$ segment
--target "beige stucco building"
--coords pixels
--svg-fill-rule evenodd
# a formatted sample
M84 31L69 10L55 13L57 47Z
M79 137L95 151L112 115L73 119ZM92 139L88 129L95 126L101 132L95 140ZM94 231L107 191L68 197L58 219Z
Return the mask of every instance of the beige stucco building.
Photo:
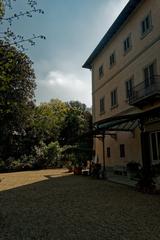
M148 161L152 164L156 164L160 163L160 74L160 0L130 0L103 38L82 67L91 69L92 75L92 92L93 108L94 142L94 146L95 154L98 158L99 162L105 167L115 167L126 166L127 163L133 161L138 162L143 165L144 161Z

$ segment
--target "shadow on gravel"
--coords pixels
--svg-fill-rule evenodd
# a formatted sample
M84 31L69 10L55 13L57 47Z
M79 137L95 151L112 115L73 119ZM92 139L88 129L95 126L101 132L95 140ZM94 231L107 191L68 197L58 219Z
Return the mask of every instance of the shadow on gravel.
M54 177L51 175L46 175L46 180L28 185L0 192L0 229L2 229L0 236L0 240L28 240L32 239L39 240L64 240L76 240L80 239L85 240L104 240L108 239L123 240L142 240L147 239L152 240L156 240L160 239L160 228L159 224L160 214L160 197L145 195L136 192L132 189L127 187L114 184L106 181L96 180L89 177L75 176Z

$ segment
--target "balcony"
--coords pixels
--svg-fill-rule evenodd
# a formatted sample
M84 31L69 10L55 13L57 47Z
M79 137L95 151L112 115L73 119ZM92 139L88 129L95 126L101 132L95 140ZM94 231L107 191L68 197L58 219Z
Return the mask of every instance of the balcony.
M160 76L156 75L151 78L144 81L139 84L132 89L132 93L129 98L129 104L132 105L139 107L141 107L148 104L148 103L152 103L156 101L158 100L156 99L160 99Z

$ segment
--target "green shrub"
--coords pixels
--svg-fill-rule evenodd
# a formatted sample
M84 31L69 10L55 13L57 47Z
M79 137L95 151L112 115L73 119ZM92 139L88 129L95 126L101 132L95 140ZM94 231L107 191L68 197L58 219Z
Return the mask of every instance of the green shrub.
M31 155L30 157L30 161L32 161L33 169L41 169L46 167L47 165L46 152L47 154L47 145L46 147L45 143L41 142L39 145L34 147L33 156Z
M5 163L1 158L0 160L0 171L4 171L6 168Z
M47 163L48 166L54 166L59 161L61 152L61 149L59 145L58 141L54 142L49 143L46 149L46 153Z

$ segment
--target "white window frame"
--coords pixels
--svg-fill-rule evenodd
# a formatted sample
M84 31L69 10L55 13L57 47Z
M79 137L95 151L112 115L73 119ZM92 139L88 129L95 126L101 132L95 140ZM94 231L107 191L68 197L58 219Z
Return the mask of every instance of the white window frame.
M152 21L151 10L142 20L140 25L141 29L141 38L144 38L147 34L151 32L152 28L153 28ZM149 26L147 28L147 19L150 21L148 22ZM144 30L143 32L143 28L144 26Z
M157 60L153 61L147 65L143 68L144 82L146 82L145 73L146 68L148 72L148 79L147 77L148 81L148 86L146 85L145 87L147 88L151 86L152 85L152 81L150 80L154 80L150 77L152 77L151 74L150 70L150 66L153 65L153 78L156 74L156 61Z
M131 33L125 38L125 40L123 42L123 46L124 54L126 54L131 50L132 46Z
M109 58L109 63L111 69L115 64L116 62L116 56L115 51L113 52L112 53Z
M134 78L133 77L129 78L129 79L125 81L125 90L126 100L128 100L130 96L131 97L132 96L133 92L134 80ZM129 84L128 85L129 87L129 88L129 89L128 88L127 90L127 84L128 83L130 83L132 84L131 85L130 87ZM129 93L128 95L128 90L131 92L131 96Z
M98 70L99 75L99 79L101 79L104 75L104 70L103 63L99 68L99 72Z
M111 109L117 107L118 105L118 99L117 88L115 88L115 89L111 91Z

